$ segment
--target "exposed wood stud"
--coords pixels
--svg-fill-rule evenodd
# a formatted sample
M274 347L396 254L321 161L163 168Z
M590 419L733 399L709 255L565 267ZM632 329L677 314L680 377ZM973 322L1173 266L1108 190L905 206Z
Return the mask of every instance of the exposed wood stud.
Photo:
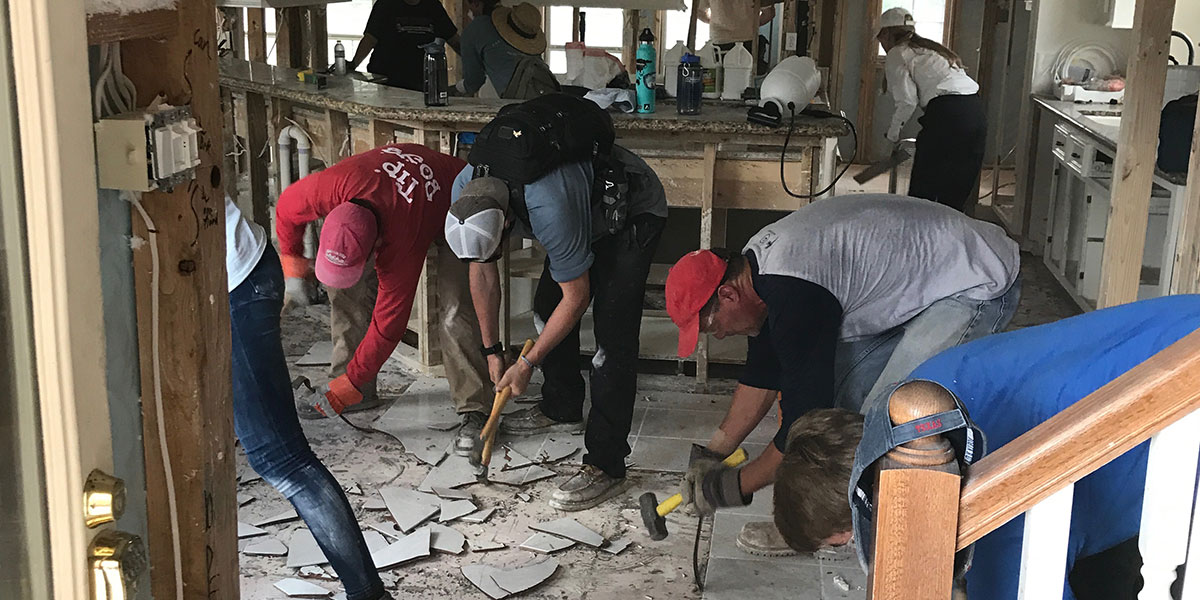
M1196 119L1196 130L1193 135L1186 191L1183 200L1178 203L1181 213L1179 217L1179 231L1174 258L1174 265L1170 290L1171 294L1200 293L1200 119Z
M326 117L330 134L327 141L327 153L329 166L352 154L354 149L350 140L351 128L348 113L334 110L326 110Z
M264 8L246 8L247 57L251 62L267 62L267 53Z
M254 222L269 229L271 228L269 186L269 161L273 151L269 146L270 140L268 129L269 125L266 100L261 94L246 92L247 132L247 146L250 190L252 211L248 214Z

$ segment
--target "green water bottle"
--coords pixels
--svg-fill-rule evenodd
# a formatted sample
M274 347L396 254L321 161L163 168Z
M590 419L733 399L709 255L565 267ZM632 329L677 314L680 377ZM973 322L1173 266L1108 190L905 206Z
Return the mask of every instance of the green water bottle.
M640 43L636 53L636 81L637 113L655 113L655 85L656 53L653 43L655 39L649 28L644 28L639 37Z

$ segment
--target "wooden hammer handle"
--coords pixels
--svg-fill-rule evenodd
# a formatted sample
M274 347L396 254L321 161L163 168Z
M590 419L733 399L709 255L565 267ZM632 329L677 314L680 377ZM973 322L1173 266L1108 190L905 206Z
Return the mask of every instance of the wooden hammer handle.
M480 439L484 441L481 465L489 465L493 445L501 414L511 395L511 389L507 386L496 394L488 420L481 431ZM520 354L523 358L532 348L535 342L531 339L527 339Z

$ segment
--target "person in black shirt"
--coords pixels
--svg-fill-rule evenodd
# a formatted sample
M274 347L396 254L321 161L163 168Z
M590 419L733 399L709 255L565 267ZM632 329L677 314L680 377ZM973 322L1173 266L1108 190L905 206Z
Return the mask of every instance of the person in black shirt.
M371 59L366 70L372 73L386 76L388 85L419 91L423 89L423 65L425 50L421 47L439 38L445 40L457 53L460 49L458 31L439 0L377 0L372 9L361 40L349 65L349 70L355 70L370 52Z

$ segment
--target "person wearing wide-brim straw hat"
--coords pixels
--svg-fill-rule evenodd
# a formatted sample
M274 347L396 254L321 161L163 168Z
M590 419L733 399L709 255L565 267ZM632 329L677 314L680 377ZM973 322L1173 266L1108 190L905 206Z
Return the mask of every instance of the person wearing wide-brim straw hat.
M979 86L966 72L959 56L945 46L916 34L914 18L909 11L897 7L884 12L880 18L880 29L876 37L886 53L885 70L888 87L895 103L895 110L885 136L891 143L898 143L904 126L919 106L924 109L910 180L908 195L935 201L962 211L978 196L977 183L985 152L987 124L983 102L978 94Z
M472 20L464 30L462 36L463 80L456 85L457 92L462 95L474 95L488 79L500 97L521 98L510 94L509 87L523 63L533 62L548 78L553 78L541 56L546 48L546 37L541 25L541 12L528 2L512 7L498 6L498 0L485 0L481 4L483 13ZM520 87L519 81L514 87Z

